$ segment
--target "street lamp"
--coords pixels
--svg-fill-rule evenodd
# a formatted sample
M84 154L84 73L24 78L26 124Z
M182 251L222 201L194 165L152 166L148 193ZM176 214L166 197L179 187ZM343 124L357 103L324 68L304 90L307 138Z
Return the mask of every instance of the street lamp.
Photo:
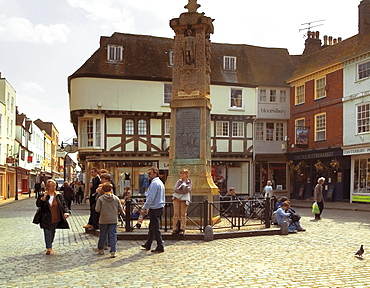
M65 153L63 161L63 178L65 183L67 177L66 164L66 159L68 154L70 153L74 153L78 151L78 147L74 145L70 145L68 144L64 146L65 143L62 140L61 146L60 144L61 151L65 152Z

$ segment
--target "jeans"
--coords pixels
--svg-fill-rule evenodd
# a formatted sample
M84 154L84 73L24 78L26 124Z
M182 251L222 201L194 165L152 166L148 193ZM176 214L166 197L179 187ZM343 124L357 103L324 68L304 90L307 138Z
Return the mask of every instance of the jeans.
M44 230L44 236L46 247L47 249L52 248L52 244L54 240L56 229L57 226L59 222L54 222L56 223L52 223L52 225L51 230L46 229L42 229Z
M116 236L117 230L117 223L113 223L115 224L99 224L100 232L99 234L98 247L99 250L103 250L108 236L110 243L110 252L116 252L116 244L117 240Z
M160 208L156 209L149 209L149 217L150 221L149 226L149 231L147 240L145 244L144 245L149 248L150 248L154 239L156 240L157 244L157 245L156 249L161 250L165 249L164 248L160 230L160 221L164 208Z
M175 230L176 230L176 226L179 219L180 217L181 221L180 219L181 226L180 224L180 229L185 230L186 226L187 214L188 205L186 205L186 201L183 201L177 198L174 198L173 203L174 212L173 219L173 225L172 229Z

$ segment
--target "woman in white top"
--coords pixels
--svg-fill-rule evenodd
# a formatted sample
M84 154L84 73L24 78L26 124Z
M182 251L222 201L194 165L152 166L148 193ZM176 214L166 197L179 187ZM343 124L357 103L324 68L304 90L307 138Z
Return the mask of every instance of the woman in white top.
M274 194L273 188L272 187L272 183L271 181L267 181L267 185L265 186L263 192L264 190L264 197L267 198L271 198Z
M177 234L176 227L178 221L180 217L180 229L179 234L182 235L184 234L186 226L186 222L187 210L191 202L191 196L192 182L189 178L188 172L187 168L180 171L181 177L176 183L175 188L174 186L173 203L174 212L173 219L173 228L172 235Z

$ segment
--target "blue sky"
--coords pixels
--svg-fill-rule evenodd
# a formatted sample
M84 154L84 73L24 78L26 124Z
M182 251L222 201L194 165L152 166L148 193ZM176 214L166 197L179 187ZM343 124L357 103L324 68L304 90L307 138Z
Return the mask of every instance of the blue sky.
M20 113L24 113L33 120L39 119L54 122L60 134L61 141L74 137L74 131L69 121L69 109L67 85L67 77L80 67L99 46L100 36L109 36L116 32L151 35L171 38L175 35L169 25L170 19L179 17L188 1L183 0L0 0L0 71L17 92L17 103ZM313 31L319 30L321 36L326 35L345 39L357 34L359 0L347 0L343 1L333 0L266 0L262 1L248 0L197 0L201 7L197 10L214 19L215 33L211 37L211 42L242 44L269 47L287 48L291 54L301 54L304 48L304 31L298 31L308 26L302 23L315 22L311 25L324 25L312 28Z

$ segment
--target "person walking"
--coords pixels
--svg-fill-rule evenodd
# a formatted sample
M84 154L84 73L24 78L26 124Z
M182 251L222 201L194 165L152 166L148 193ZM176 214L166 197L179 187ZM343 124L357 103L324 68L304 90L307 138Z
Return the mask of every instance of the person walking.
M159 179L159 171L157 167L152 167L148 169L148 176L152 181L148 189L145 193L146 197L146 200L143 206L143 210L147 210L149 217L150 222L148 236L145 244L141 245L144 249L149 250L151 249L151 246L154 239L156 240L157 244L156 248L150 252L164 252L164 248L161 234L160 229L160 218L163 212L165 204L165 190L163 182Z
M271 181L267 181L267 183L263 190L264 192L264 197L267 198L272 198L270 197L274 196L274 192L273 190L272 183Z
M189 178L189 174L187 169L183 169L180 171L181 177L176 183L174 188L173 201L173 205L174 213L173 218L172 235L179 234L184 236L186 226L187 214L187 209L191 202L191 196L192 182ZM180 227L179 231L176 230L178 220L180 219Z
M60 189L61 192L62 190L63 195L68 207L69 211L71 211L71 205L75 197L75 196L74 192L72 188L68 183L66 180L63 185Z
M104 247L106 243L107 237L108 237L110 244L110 249L111 259L116 257L117 228L118 220L118 214L122 212L123 210L120 200L117 196L112 193L113 184L106 182L101 186L101 190L105 193L99 197L96 202L95 210L99 215L99 227L100 231L99 236L97 252L101 255L105 254L104 253Z
M314 193L314 201L317 202L319 209L319 214L315 214L315 220L321 220L321 215L323 211L324 207L323 187L322 185L324 184L325 180L325 178L324 177L320 177L317 182L319 183L315 186Z
M39 223L35 223L40 225L44 232L44 236L46 247L46 254L50 255L52 251L52 245L55 235L56 229L69 229L69 225L66 219L69 217L68 208L66 203L62 194L56 191L56 181L49 179L45 186L45 193L41 192L39 196L36 201L36 206L39 207L41 215Z

